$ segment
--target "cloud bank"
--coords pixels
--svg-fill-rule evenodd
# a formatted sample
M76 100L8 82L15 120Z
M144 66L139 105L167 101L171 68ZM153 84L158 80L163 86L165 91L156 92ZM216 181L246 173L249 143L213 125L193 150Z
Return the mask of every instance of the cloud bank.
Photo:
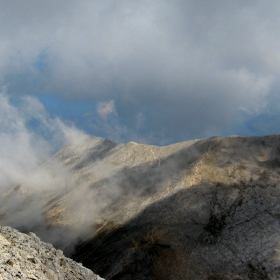
M46 3L33 0L16 2L1 0L0 5L0 21L2 28L0 39L0 75L2 83L8 86L8 90L14 95L27 94L49 94L59 96L65 100L76 102L90 102L105 116L110 112L109 107L98 107L97 104L114 103L115 118L124 130L130 131L125 140L141 140L155 143L180 141L188 139L237 133L256 134L264 132L263 126L251 124L257 116L265 116L269 118L278 114L280 100L278 96L280 59L279 50L280 38L279 34L280 26L278 11L280 4L275 0L264 1L256 0L227 2L218 0L209 2L193 0L157 1L132 1L124 0L116 2L112 0L78 1L57 1L51 0ZM269 132L276 133L280 121L277 115L277 120Z
M5 93L1 93L0 96L0 194L19 183L25 180L33 180L34 184L28 184L36 186L47 180L48 175L38 172L28 179L28 174L32 174L35 169L51 155L63 146L83 137L83 133L73 127L68 126L58 119L52 119L44 109L43 105L35 97L26 96L16 100L16 105ZM56 181L53 178L52 182Z

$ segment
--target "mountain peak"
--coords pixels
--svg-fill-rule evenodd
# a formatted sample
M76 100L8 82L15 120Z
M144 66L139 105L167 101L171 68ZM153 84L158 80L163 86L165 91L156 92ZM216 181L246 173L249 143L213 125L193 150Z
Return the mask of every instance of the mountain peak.
M89 137L66 147L60 151L34 174L43 174L42 180L31 186L29 178L19 186L29 190L28 194L14 190L12 195L6 195L2 203L2 223L11 225L26 231L34 231L44 239L62 248L67 253L106 279L239 279L277 279L280 265L278 249L280 245L280 229L279 224L280 206L280 135L249 137L233 136L194 140L161 147L131 142L123 144L96 137Z

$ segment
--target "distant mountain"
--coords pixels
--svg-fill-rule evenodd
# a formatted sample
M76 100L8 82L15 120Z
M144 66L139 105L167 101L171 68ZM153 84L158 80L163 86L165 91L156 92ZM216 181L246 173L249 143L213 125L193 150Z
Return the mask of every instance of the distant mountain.
M163 147L151 146L132 142L125 144L117 144L105 139L94 137L87 137L62 149L48 161L26 177L25 181L2 195L1 210L1 224L10 225L25 231L33 231L43 239L63 249L69 255L106 279L188 279L192 280L213 279L280 279L280 135L273 135L262 137L216 137L185 142Z

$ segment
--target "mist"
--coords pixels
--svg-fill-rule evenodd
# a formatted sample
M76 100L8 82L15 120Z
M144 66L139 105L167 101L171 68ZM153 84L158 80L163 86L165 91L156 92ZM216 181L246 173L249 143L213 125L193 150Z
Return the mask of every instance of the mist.
M90 231L100 212L104 209L121 194L119 183L120 179L115 177L116 170L112 171L102 162L102 158L106 153L124 146L101 138L87 135L73 126L66 124L58 118L50 116L38 99L32 96L24 96L15 98L6 93L4 88L0 96L0 224L13 227L24 232L34 231L44 240L69 251L73 250L73 244L86 233ZM111 111L110 107L100 106L100 114L105 118ZM97 178L92 180L91 186L87 186L89 176ZM99 182L100 186L94 189L93 185Z
M45 161L59 149L65 145L83 137L83 133L74 127L68 126L57 118L51 118L45 110L42 104L34 97L26 96L13 100L6 94L2 92L0 96L0 179L1 191L5 190L17 183L23 181L27 174L36 168L44 161Z
M53 118L45 111L44 107L35 97L25 96L15 99L5 93L5 88L0 95L0 177L1 225L8 225L20 229L29 229L35 228L40 224L44 224L45 220L43 213L44 199L48 199L43 195L47 193L50 195L72 187L71 177L68 170L59 162L51 157L64 146L87 137L84 133L73 126L69 126L57 118Z

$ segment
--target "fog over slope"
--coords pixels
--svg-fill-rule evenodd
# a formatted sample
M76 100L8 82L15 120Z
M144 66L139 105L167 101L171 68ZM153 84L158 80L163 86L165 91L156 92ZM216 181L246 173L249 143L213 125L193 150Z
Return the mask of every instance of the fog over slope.
M3 91L0 94L0 193L5 189L26 179L26 175L34 169L40 164L45 161L54 153L66 144L83 137L83 133L74 127L67 125L57 118L51 117L45 110L43 106L35 97L27 96L14 100ZM37 178L37 181L41 179Z
M280 180L280 136L273 135L262 137L216 137L185 142L163 147L151 146L132 142L121 144L93 136L83 137L68 145L32 172L18 185L5 191L1 198L1 224L8 225L27 231L33 230L44 240L51 242L106 279L208 279L270 279L279 279L280 271L279 184ZM45 178L39 174L48 174Z

